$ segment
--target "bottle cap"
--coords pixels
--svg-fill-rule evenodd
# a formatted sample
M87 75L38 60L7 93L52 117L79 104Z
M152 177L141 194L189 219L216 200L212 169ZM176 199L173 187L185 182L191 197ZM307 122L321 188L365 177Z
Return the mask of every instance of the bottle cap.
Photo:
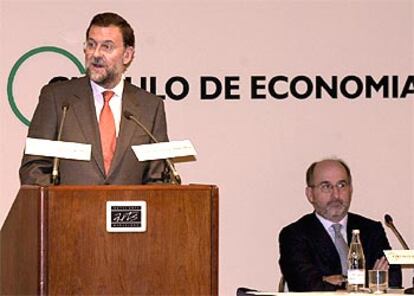
M360 232L360 230L358 229L353 229L352 232L354 234L359 234Z

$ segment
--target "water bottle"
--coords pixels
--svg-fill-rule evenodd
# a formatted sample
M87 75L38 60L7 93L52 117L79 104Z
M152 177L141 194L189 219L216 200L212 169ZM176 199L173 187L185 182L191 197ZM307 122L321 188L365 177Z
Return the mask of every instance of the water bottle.
M358 229L354 229L352 232L352 238L351 243L349 248L348 259L348 271L347 275L348 279L348 286L347 288L348 292L359 292L361 288L364 288L365 284L365 257L363 251L363 249L360 238L360 233Z

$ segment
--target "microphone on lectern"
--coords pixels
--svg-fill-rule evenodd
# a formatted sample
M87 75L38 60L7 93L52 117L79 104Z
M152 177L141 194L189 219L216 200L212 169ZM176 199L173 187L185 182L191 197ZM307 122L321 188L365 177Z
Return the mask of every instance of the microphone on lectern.
M52 172L51 181L53 185L59 185L60 181L59 174L59 158L55 157L53 161L53 165ZM62 132L67 112L69 108L69 104L65 102L62 107L62 117L60 123L58 132L57 141L60 141L62 136Z
M128 111L124 111L123 114L126 119L131 120L142 129L143 129L145 133L149 136L154 143L159 143L159 142L151 132L130 112ZM181 178L174 166L169 158L164 159L170 172L170 178L169 183L176 184L181 184Z

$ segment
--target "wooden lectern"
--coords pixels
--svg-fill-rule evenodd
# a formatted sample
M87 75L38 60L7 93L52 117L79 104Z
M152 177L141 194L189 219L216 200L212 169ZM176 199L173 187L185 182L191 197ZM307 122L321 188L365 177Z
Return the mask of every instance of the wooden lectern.
M202 185L144 185L140 186L52 186L46 187L22 186L1 231L1 294L80 295L218 295L218 190L216 186ZM147 206L147 228L145 232L108 232L106 226L106 201L145 201Z

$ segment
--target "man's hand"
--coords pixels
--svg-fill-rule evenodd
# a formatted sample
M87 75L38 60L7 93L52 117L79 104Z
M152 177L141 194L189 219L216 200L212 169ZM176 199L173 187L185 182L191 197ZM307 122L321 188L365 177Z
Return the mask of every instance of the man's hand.
M389 269L389 265L387 260L385 256L384 256L379 259L377 259L372 269L375 270L387 270Z
M323 275L322 280L336 286L340 286L347 280L342 276L344 275L331 275L329 276L324 276Z

